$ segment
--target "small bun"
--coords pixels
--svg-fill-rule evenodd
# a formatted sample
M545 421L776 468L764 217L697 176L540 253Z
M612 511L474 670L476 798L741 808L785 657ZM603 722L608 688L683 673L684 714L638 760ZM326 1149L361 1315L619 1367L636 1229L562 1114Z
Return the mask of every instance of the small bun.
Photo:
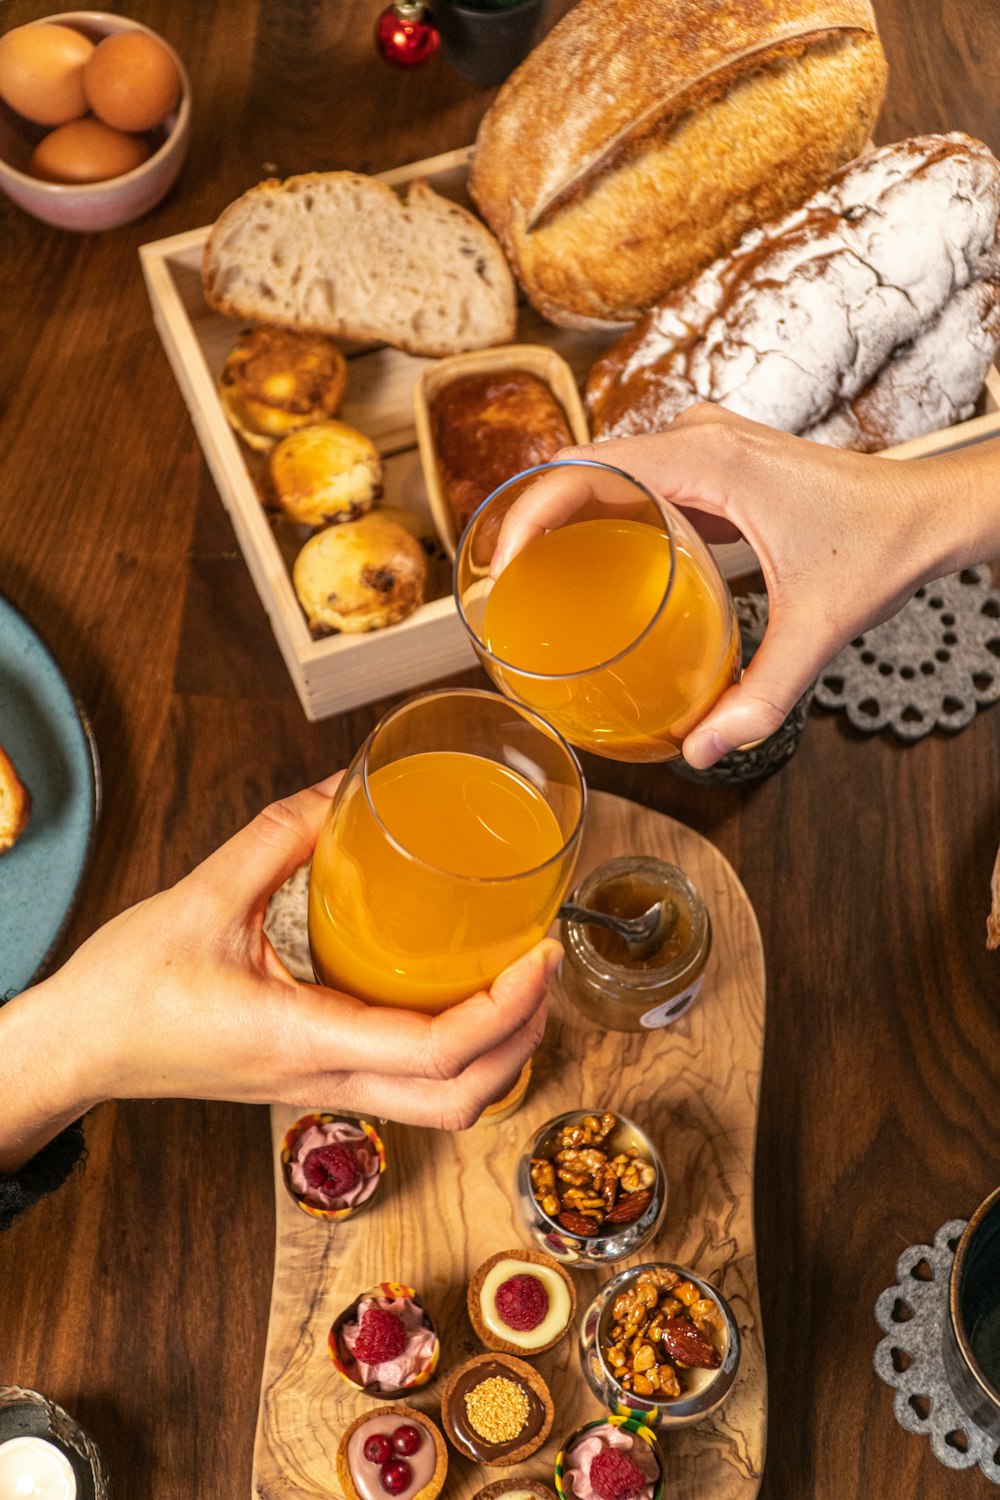
M401 622L423 602L427 570L426 557L418 541L401 526L373 512L357 520L334 526L316 534L304 545L293 566L293 583L313 633L321 635L336 631L359 633Z
M289 518L301 524L315 527L356 519L369 510L382 491L382 463L377 448L367 436L347 424L328 419L302 428L279 441L269 454L268 465L273 500Z
M229 423L251 448L267 452L279 438L306 425L334 416L343 398L347 379L346 361L337 345L326 336L265 326L243 331L230 351L218 379L219 396Z

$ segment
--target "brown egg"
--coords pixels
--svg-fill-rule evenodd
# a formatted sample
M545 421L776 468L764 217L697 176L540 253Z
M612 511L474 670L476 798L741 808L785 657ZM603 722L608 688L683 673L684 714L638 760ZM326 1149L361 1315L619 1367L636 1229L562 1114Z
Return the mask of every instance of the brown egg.
M96 47L84 70L84 89L87 102L93 113L107 124L123 131L145 131L160 123L177 104L181 87L180 75L172 54L160 40L141 32L124 32L104 38Z
M37 146L32 156L29 170L36 176L52 182L67 183L97 182L122 175L138 166L150 157L151 149L146 139L126 134L88 116L68 123L49 133Z
M78 31L64 25L42 23L17 27L0 38L0 97L13 110L37 124L60 125L80 117L86 112L83 82L84 66L95 51L93 43Z

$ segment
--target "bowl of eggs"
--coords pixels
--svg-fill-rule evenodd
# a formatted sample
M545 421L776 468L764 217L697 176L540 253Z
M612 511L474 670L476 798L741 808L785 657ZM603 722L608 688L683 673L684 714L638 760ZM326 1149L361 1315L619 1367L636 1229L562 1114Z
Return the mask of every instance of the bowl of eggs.
M190 89L184 67L175 51L153 31L129 18L97 11L64 12L13 29L0 36L0 189L30 215L62 229L97 232L127 223L143 215L163 198L175 180L187 150L190 116Z

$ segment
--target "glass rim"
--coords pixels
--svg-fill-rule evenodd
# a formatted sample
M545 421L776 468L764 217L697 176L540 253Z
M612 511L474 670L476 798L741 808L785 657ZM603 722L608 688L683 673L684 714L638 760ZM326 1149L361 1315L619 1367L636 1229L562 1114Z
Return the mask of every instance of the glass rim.
M435 689L409 698L388 711L370 731L361 749L361 781L368 807L378 828L391 847L416 865L449 879L479 885L503 885L539 874L564 857L581 838L587 805L587 789L582 767L573 748L565 738L536 711L504 696L482 689ZM546 860L525 870L502 876L486 876L466 875L435 864L410 850L391 832L376 808L369 784L369 758L378 734L395 719L411 708L441 698L473 698L503 705L523 719L530 721L532 727L563 750L576 777L580 793L580 807L574 826L563 838L560 848Z
M453 594L460 620L472 639L478 652L502 668L523 677L542 682L570 681L607 669L633 651L649 633L660 618L671 596L676 572L676 540L672 505L657 496L639 479L616 466L592 459L566 459L552 461L524 470L505 481L481 502L467 523L457 544L453 569ZM655 611L640 632L622 649L603 660L570 672L542 672L519 667L499 656L488 648L468 620L459 590L459 568L472 528L489 505L514 484L532 476L558 469L575 468L599 470L621 477L637 488L661 515L670 544L670 566L663 595Z

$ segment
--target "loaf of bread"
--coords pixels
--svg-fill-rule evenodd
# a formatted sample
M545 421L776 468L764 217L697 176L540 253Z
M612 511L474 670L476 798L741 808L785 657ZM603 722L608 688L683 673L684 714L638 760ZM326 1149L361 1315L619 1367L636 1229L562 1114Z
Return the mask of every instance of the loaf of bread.
M31 814L32 800L27 788L21 780L10 757L0 744L0 854L12 849L27 825Z
M515 332L516 302L513 279L497 241L472 213L434 193L424 182L414 181L405 200L379 180L348 171L264 181L225 209L210 232L201 266L204 295L210 308L245 320L365 342L387 343L417 354L437 357L509 341Z
M440 481L454 521L455 537L459 536L474 512L493 490L521 471L550 460L559 449L574 443L565 413L546 383L530 371L513 368L459 376L447 383L433 398L430 415L435 455Z
M570 327L632 322L654 302L735 245L744 232L800 203L839 167L863 150L879 110L887 71L869 0L769 0L767 6L745 0L579 0L508 80L480 124L471 174L471 195L502 244L527 295L545 317Z
M747 235L734 253L715 262L687 287L667 297L610 348L591 370L586 395L596 439L658 430L697 400L711 400L756 420L833 445L875 451L969 416L1000 339L1000 165L983 144L957 133L913 138L871 153L838 172L827 187L785 218Z

